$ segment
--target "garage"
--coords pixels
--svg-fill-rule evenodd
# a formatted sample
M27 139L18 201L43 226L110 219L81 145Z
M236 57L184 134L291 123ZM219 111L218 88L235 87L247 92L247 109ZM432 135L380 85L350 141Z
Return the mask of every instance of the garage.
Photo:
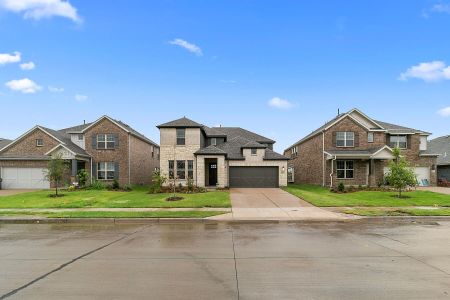
M449 181L450 183L450 165L442 165L437 167L437 173L438 179L443 180Z
M2 179L2 189L50 189L50 183L45 178L44 168L22 168L6 167L2 167L0 176Z
M239 167L235 166L229 168L229 186L232 188L275 188L279 186L279 172L278 167Z
M416 175L419 185L420 186L429 186L430 184L430 168L428 167L417 167L413 168L414 172ZM386 175L389 171L389 168L387 167L384 168L384 172Z

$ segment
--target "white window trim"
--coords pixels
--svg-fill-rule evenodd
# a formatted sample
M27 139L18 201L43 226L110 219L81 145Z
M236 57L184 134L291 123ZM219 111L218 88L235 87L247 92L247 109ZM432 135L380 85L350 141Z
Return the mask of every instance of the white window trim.
M36 146L39 147L43 147L44 146L44 142L43 139L36 139Z
M339 160L344 162L344 169L338 169L338 165L336 161L336 177L338 180L353 179L355 178L355 164L354 160ZM353 164L353 169L347 169L347 162L348 162L351 161ZM339 178L338 175L338 171L344 171L344 178ZM353 171L353 177L347 177L347 171L351 171L349 170Z
M212 145L216 146L217 144L217 138L211 138L211 145Z
M336 132L336 147L343 148L355 147L355 133L350 131L338 131L340 132ZM338 143L338 134L340 133L344 133L344 144L343 146L339 146ZM348 143L348 141L353 141L353 145L349 146ZM348 137L351 133L353 137L351 140L349 137Z
M114 134L97 134L97 149L104 150L108 150L115 149L115 141ZM105 143L105 147L103 148L102 146L100 149L99 144L100 143ZM102 136L104 137L104 141L99 141L99 137ZM114 146L112 147L108 147L108 143L113 143ZM108 140L108 136L112 137L112 140Z
M368 143L374 143L374 133L372 132L368 132L368 137L367 135Z
M402 150L408 149L408 139L407 135L390 135L389 138L389 146L391 147L391 137L401 137L401 136L405 137L405 146L404 148L399 146L401 142L397 141L395 146L391 148L393 148L397 147Z
M78 141L83 141L84 139L84 135L82 134L78 134L77 137Z
M250 151L251 151L251 155L253 156L257 156L258 154L257 148L251 148ZM255 153L252 152L255 151Z
M97 180L105 180L103 181L114 180L115 178L115 174L116 172L115 167L115 163L113 162L99 162L97 165ZM104 174L105 179L99 179L99 176L98 176L100 172L106 173ZM108 172L112 172L114 173L113 178L109 178L108 180ZM110 164L112 164L112 169L107 166ZM105 168L103 170L101 167L101 166Z

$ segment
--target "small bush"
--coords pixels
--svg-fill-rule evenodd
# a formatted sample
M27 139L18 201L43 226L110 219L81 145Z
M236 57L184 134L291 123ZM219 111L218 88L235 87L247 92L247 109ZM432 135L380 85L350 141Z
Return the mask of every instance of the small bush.
M84 170L80 170L77 175L78 183L80 187L85 187L89 179L89 175L87 171L83 169Z
M76 187L73 185L72 185L68 187L67 190L67 191L72 192L76 190Z
M125 191L132 191L133 190L131 185L128 184L124 186L123 189Z
M93 182L89 187L89 189L96 190L104 190L106 189L106 185L102 182L97 180Z
M343 182L341 182L339 183L337 188L338 192L345 192L345 186Z
M114 180L111 186L112 189L116 190L120 189L120 186L118 181L116 180Z
M193 179L189 177L187 180L187 189L189 193L192 193L194 190L194 183Z
M167 181L167 179L164 175L163 176L159 170L155 170L152 177L152 186L151 184L149 193L154 194L163 192L162 191L163 184Z

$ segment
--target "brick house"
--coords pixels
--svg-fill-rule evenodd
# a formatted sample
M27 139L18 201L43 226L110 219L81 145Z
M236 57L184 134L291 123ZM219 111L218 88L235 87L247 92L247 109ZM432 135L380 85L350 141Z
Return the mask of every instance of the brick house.
M235 127L218 127L210 128L186 118L183 118L157 126L160 130L161 156L161 172L170 179L176 178L178 183L186 185L188 177L192 179L194 184L200 187L275 187L287 185L287 162L288 158L273 151L273 145L275 141L241 128Z
M438 180L450 182L450 135L445 135L447 136L442 136L429 141L428 146L431 152L439 154L437 161L437 176Z
M393 159L392 151L393 147L399 147L403 156L411 163L415 171L420 185L436 185L436 162L437 154L433 154L427 147L427 139L430 133L423 131L374 120L357 109L353 109L348 112L339 115L285 150L284 154L290 158L288 170L289 182L314 184L325 186L336 186L341 182L350 186L375 186L383 182L384 176L387 171L388 162Z
M151 180L151 175L154 170L159 167L159 146L155 143L124 123L107 116L103 116L94 122L59 130L55 130L41 126L35 126L15 140L4 143L0 141L0 178L2 178L2 188L6 189L49 188L51 184L45 179L44 171L52 155L59 154L66 160L70 173L66 183L75 182L78 171L85 168L91 175L91 181L98 180L109 183L116 179L120 185L133 184L149 184Z

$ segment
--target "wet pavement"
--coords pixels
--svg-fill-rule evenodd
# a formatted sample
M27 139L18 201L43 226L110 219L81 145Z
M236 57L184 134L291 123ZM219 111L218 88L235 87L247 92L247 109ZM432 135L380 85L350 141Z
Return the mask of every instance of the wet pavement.
M231 299L450 299L450 222L400 223L393 222L374 224L362 221L344 223L278 224L182 224L116 225L112 226L55 224L51 225L0 225L0 299Z

